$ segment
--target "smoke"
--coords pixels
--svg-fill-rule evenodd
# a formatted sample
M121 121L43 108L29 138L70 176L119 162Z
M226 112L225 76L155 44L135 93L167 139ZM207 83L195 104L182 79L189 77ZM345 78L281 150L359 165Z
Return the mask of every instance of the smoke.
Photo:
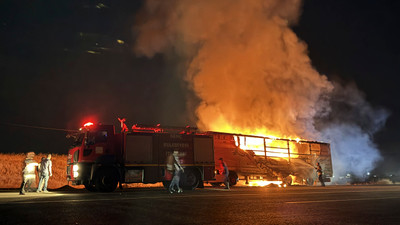
M341 161L355 158L351 155L363 155L363 148L349 151L347 142L343 142L341 129L358 128L357 124L351 123L345 126L337 123L334 118L331 99L335 98L334 84L314 69L308 56L306 44L297 37L290 27L297 22L301 12L301 0L256 0L252 1L236 0L213 0L193 1L177 0L173 1L147 0L140 14L135 29L137 33L135 49L136 54L140 56L152 57L157 54L163 54L169 59L180 59L185 69L182 75L183 79L196 98L188 98L187 105L196 107L195 116L197 125L201 130L269 135L283 137L299 137L309 139L324 139L334 141L335 160ZM358 146L369 146L378 154L370 154L369 158L359 159L368 161L363 168L370 166L380 157L376 149L371 145L370 136L365 136L365 129L352 129L358 141L362 142Z
M333 82L335 87L331 95L331 101L330 103L331 109L330 113L315 119L316 123L317 129L321 131L321 138L331 143L332 151L332 159L334 166L334 170L335 174L343 175L349 173L361 177L373 169L378 161L382 158L377 147L373 142L373 134L384 126L389 114L385 109L372 107L366 100L364 94L358 89L354 83L344 85L338 82Z

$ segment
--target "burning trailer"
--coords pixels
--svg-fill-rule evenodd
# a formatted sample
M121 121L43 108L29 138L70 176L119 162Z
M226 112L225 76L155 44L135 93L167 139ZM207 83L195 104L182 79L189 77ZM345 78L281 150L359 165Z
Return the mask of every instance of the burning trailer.
M223 158L229 167L229 176L230 184L234 185L240 180L245 181L245 184L252 186L263 186L273 184L280 186L291 185L313 185L316 179L315 166L318 161L324 169L324 181L329 182L333 174L330 146L331 144L313 141L284 139L259 136L236 134L211 132L206 133L213 136L214 144L215 162L219 158ZM222 177L217 174L216 181L210 182L216 186L221 184Z
M315 177L314 164L319 161L323 168L327 179L332 176L332 167L329 143L302 141L236 134L213 132L198 132L196 128L186 127L182 128L172 127L134 125L131 130L116 133L114 125L105 125L88 123L77 132L69 135L75 139L74 145L69 149L67 165L67 180L74 185L84 185L87 190L94 191L110 192L115 190L119 184L128 183L153 183L162 182L167 189L172 178L166 167L168 157L175 151L179 152L180 162L185 169L179 185L186 189L204 188L204 183L210 183L214 186L220 185L223 181L223 175L218 172L218 159L223 157L229 168L229 180L231 185L236 185L239 180L243 180L248 185L262 185L266 182L282 185L305 184L312 184Z

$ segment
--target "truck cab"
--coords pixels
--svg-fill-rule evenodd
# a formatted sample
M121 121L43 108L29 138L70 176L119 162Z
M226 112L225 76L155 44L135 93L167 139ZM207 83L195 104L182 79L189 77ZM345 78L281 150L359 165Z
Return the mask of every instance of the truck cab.
M101 176L99 173L95 174L94 171L96 171L98 167L114 167L120 163L121 159L121 147L116 140L121 138L121 134L115 134L115 130L113 125L96 125L91 123L87 123L76 133L69 135L74 138L74 143L69 150L67 162L67 180L72 182L73 185L85 185L86 189L91 190L95 190L95 184L98 183L98 186L103 186L99 189L106 190L113 188L118 182L119 178L107 181L96 181L95 175ZM114 172L116 176L118 172L116 168Z

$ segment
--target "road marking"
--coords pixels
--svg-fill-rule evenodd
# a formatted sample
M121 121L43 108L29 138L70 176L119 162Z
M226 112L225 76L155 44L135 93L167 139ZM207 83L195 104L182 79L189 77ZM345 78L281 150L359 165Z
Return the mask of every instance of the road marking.
M342 191L338 192L332 191L320 191L302 192L285 192L285 194L294 195L302 195L319 194L334 194L351 193L361 193L374 192L372 193L381 192L394 192L398 193L400 191L398 190L355 190L353 191Z
M293 204L300 204L317 203L334 202L338 202L355 201L360 201L377 200L395 199L400 199L400 197L384 197L382 198L366 198L348 199L340 199L326 200L322 200L306 201L302 201L286 202L284 203Z
M212 195L187 195L181 194L183 195L167 194L169 195L149 196L128 197L112 198L104 198L82 199L66 199L52 200L48 200L30 199L29 201L25 201L22 199L18 199L17 197L17 201L14 201L0 202L0 205L8 204L33 204L54 203L65 203L84 202L105 201L124 201L128 200L149 199L158 199L167 200L173 198L184 198L205 197L232 197L229 195L216 194ZM260 194L235 194L235 196L257 196Z
M19 192L11 192L9 193L1 193L0 195L0 199L5 198L20 198L18 199L26 198L51 197L58 196L62 196L66 194L58 193L35 193L27 193L24 195L20 195Z

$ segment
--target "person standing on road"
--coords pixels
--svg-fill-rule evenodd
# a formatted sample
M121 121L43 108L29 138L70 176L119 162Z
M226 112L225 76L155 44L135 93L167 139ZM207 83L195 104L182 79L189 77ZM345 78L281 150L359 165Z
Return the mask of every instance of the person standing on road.
M223 174L224 175L224 179L225 189L230 189L229 184L229 172L227 164L223 161L223 158L219 158L220 162L220 174Z
M319 181L321 182L321 186L325 186L322 175L322 168L320 164L321 163L317 163L317 167L315 167L315 168L317 172Z
M41 164L42 164L45 159L46 161L46 157L42 157L40 162L37 168L38 175L39 179L39 184L40 184L41 170ZM39 189L41 190L43 186L43 184L41 185L38 185L37 189L39 190Z
M37 192L41 192L43 190L43 192L48 192L47 188L49 176L52 176L52 167L51 154L48 154L47 159L42 160L42 161L40 165L40 178L38 187ZM43 188L42 187L43 184Z
M174 163L173 161L174 167L174 174L173 178L169 187L169 192L171 193L175 192L179 193L184 192L181 190L183 189L179 187L180 177L182 172L183 174L184 170L180 164L178 155L178 151L174 151L173 153L173 157Z
M20 191L20 195L25 195L25 192L31 189L31 184L35 182L36 177L35 170L38 165L34 159L35 153L33 152L28 152L26 158L24 162L24 168L22 172L23 177L22 175L23 180L21 184Z

